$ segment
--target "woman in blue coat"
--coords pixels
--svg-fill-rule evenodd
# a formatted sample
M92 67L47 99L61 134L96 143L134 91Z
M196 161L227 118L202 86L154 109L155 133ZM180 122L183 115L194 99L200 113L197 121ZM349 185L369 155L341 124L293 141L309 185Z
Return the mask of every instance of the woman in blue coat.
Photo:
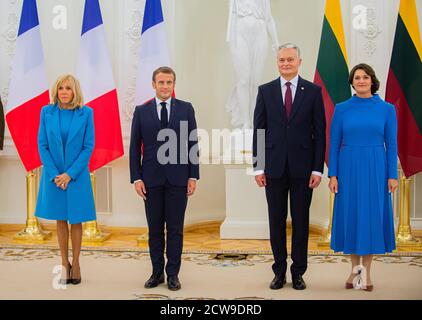
M83 105L83 98L78 80L71 75L65 75L58 78L52 89L52 104L43 107L41 112L38 139L39 153L43 166L35 214L38 217L46 219L57 220L57 234L61 254L63 270L66 270L66 276L62 276L60 283L64 284L69 283L77 284L81 282L81 276L79 259L82 239L82 222L96 220L96 213L88 165L94 146L94 125L92 109ZM71 226L72 256L72 264L69 263L68 252L68 245L69 235L68 222Z
M361 288L367 291L373 291L373 286L370 274L373 254L384 254L392 251L396 248L395 244L394 223L391 199L391 194L397 187L397 125L396 114L394 106L382 100L376 93L379 88L379 82L373 69L368 64L359 64L352 69L349 76L349 82L357 93L345 102L336 105L331 127L330 138L329 169L328 176L330 177L329 188L335 195L331 241L331 248L336 252L340 251L351 255L352 266L350 275L345 285L345 289L351 289L360 277L361 283Z

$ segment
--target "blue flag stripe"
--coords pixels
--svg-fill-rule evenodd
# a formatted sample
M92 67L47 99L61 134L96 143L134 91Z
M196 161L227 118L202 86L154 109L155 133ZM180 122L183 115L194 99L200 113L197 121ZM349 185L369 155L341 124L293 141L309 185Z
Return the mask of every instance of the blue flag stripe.
M152 27L164 21L161 3L161 0L146 0L143 22L142 30L142 34L147 30Z
M99 2L98 0L86 0L85 3L83 22L82 30L81 35L103 23L101 13Z
M39 23L37 11L36 0L24 0L22 8L22 10L19 28L18 32L18 36L19 36L25 32L39 25Z

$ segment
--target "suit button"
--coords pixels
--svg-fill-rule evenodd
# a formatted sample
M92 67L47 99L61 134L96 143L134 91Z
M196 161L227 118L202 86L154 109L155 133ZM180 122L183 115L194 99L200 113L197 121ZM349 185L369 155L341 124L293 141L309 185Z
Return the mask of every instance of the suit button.
M291 126L287 126L287 129L291 128L289 127Z

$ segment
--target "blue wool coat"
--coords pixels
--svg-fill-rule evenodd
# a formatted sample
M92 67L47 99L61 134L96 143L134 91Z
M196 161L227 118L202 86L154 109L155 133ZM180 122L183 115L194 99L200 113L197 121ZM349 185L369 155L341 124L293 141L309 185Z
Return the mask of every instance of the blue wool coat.
M79 223L96 219L96 212L88 165L94 146L94 131L93 110L86 106L76 109L69 129L67 141L64 146L61 135L59 112L57 104L51 104L42 108L40 119L40 124L38 136L38 146L40 156L43 166L35 213L37 217L54 220L67 220L71 224ZM65 172L72 178L65 191L55 185L54 180L56 176Z

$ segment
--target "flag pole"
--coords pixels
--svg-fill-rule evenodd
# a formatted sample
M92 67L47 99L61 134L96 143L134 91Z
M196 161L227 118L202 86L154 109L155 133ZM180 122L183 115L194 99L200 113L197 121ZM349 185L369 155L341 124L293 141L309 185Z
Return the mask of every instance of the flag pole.
M51 238L52 234L52 231L44 231L35 216L35 211L37 195L37 190L39 173L37 168L37 172L31 171L27 172L26 179L27 203L27 214L26 225L25 229L17 233L14 237L15 240L26 243L30 243L43 241Z
M396 241L397 249L408 250L419 250L422 246L421 242L412 235L410 223L410 185L411 179L402 174L400 181L399 189L400 193L399 208L399 224L396 237Z
M84 245L91 244L100 244L109 238L111 235L110 233L102 232L98 227L97 220L92 220L94 221L89 221L84 223L83 234L83 241ZM90 174L92 188L94 195L94 199L96 209L97 207L96 176L94 172Z

